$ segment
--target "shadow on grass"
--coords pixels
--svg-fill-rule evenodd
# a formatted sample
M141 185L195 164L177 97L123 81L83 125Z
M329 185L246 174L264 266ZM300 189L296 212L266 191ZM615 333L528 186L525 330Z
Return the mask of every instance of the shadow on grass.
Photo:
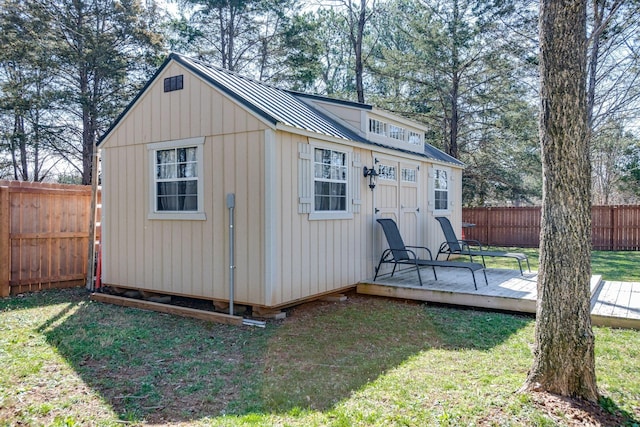
M344 303L309 303L292 309L285 321L269 324L265 330L217 324L88 301L85 297L71 304L37 328L75 370L86 384L101 395L123 421L178 422L230 414L234 415L284 413L293 409L326 410L394 367L425 350L433 348L467 348L488 349L500 343L530 322L529 318L461 310L436 309L415 303L353 295Z
M75 303L37 328L45 335L47 342L63 356L89 387L98 392L121 418L128 421L146 421L156 423L185 421L223 414L229 411L256 411L260 402L253 387L259 382L260 366L259 358L273 329L252 329L212 323L146 311L92 302L92 300Z
M85 288L77 287L72 288L45 290L37 292L15 295L8 297L0 298L0 312L8 312L20 310L27 310L40 307L46 307L59 304L64 304L75 301L86 299L88 292Z
M224 415L262 415L292 413L299 410L325 411L390 371L426 351L436 349L487 351L501 344L533 321L530 317L428 306L412 302L354 295L342 303L316 302L302 305L290 310L286 320L268 325L265 330L217 324L151 312L86 301L75 302L72 309L46 321L40 328L46 339L70 364L89 387L98 392L123 420L156 423L183 422Z
M598 402L601 408L611 414L619 416L626 420L626 425L636 427L640 425L640 419L636 419L635 415L621 408L610 398L605 396L601 396Z
M531 322L531 318L475 311L433 307L417 303L354 295L344 304L307 304L294 310L291 319L283 324L269 342L266 359L263 400L270 411L285 412L295 408L325 411L387 372L424 351L436 348L445 349L471 349L486 350L498 345Z

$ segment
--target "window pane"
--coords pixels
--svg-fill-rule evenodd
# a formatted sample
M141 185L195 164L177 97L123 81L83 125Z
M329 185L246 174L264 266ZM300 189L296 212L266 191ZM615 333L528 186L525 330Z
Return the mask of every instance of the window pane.
M447 172L443 170L436 170L435 173L435 188L438 189L446 190L448 187L447 176Z
M331 183L330 189L330 193L331 195L335 195L346 196L346 185L341 183Z
M179 210L184 211L196 211L197 209L197 196L193 195L194 196L180 196L176 199L178 199L179 206Z
M345 210L346 206L346 199L343 197L331 197L331 205L330 210L335 211L341 211Z
M173 211L177 210L177 197L173 196L159 196L157 199L157 211Z
M175 150L171 149L172 150L158 150L157 153L157 164L175 163Z
M184 177L189 178L193 178L197 177L197 167L196 169L197 164L195 163L187 163L185 166L185 170Z
M179 191L178 189L178 194L185 195L197 195L197 181L193 180L189 180L191 181L182 181L178 183Z
M160 182L158 183L157 184L157 192L158 196L171 195L176 195L177 193L177 183L175 182Z
M184 148L179 148L181 149L177 149L177 161L180 162L186 162L186 149Z
M186 154L186 161L189 162L196 162L196 154L197 148L195 147L188 147L190 148L185 148Z
M157 179L167 179L176 178L176 168L174 164L170 164L172 165L163 165L157 166L157 171L156 175Z

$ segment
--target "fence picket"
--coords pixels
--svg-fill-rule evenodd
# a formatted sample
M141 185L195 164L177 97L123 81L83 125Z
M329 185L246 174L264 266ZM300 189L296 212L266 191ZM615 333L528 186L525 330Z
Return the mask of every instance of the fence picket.
M86 186L0 181L0 296L43 289L79 286L83 285L86 277L91 196L91 188Z
M463 208L463 222L474 223L474 227L466 228L465 233L466 238L478 240L483 243L498 246L538 247L541 222L541 207L493 207ZM592 244L594 250L640 250L640 205L613 205L609 206L592 206Z

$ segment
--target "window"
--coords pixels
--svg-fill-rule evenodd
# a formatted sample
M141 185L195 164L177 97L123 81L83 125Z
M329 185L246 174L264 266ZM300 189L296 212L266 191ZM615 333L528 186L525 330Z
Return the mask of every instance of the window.
M389 137L395 139L403 141L405 140L405 129L401 127L394 125L390 124L388 125L389 129Z
M382 165L379 166L378 175L378 179L383 180L396 181L396 167L394 166Z
M409 131L408 136L408 142L414 145L420 146L423 144L422 141L422 137L419 133L411 131Z
M383 122L378 120L373 119L369 119L369 132L376 134L382 135L386 135L386 123Z
M405 182L410 182L414 183L417 182L417 173L416 169L404 168L402 168L402 181Z
M347 154L343 152L322 148L315 148L314 153L314 210L318 212L334 211L347 212Z
M183 75L177 75L179 76L175 76L169 77L164 79L164 92L168 92L172 91L181 90L184 88L184 80Z
M148 145L151 175L150 208L149 218L154 219L203 219L202 206L203 181L202 176L203 167L202 162L202 155L204 138L194 138L186 140L170 141L152 144Z
M434 191L434 210L448 210L448 196L449 192L448 187L448 171L446 170L436 168L434 171L434 181L433 185Z

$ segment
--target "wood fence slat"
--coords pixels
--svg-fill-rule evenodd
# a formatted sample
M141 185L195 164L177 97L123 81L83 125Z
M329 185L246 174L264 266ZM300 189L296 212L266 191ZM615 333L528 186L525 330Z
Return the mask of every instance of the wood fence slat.
M463 221L475 224L475 227L465 229L465 238L478 240L484 244L500 246L539 247L539 242L541 211L541 207L488 207L484 208L463 208ZM640 250L640 205L615 205L611 206L592 206L592 245L595 250Z
M11 216L10 211L9 188L5 186L0 186L0 297L5 297L10 295L10 249L11 245L10 238L10 220Z
M0 181L0 296L44 289L79 286L85 282L86 276L89 230L89 219L91 215L91 188L79 186L9 181Z

